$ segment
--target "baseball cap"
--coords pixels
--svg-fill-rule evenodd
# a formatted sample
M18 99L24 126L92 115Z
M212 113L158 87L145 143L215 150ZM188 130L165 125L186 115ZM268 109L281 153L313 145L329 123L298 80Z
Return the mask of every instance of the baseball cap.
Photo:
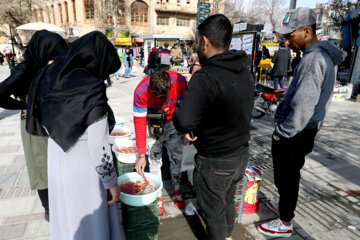
M282 27L279 28L275 30L277 32L281 34L288 34L303 26L309 26L315 24L316 24L316 14L311 8L303 7L299 7L301 8L294 9L286 13L286 14L283 21Z

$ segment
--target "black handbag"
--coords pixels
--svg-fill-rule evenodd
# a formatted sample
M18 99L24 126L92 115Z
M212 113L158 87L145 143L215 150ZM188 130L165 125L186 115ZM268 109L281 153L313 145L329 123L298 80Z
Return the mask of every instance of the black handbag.
M159 136L163 134L165 125L167 121L167 118L164 111L160 109L152 108L148 108L147 116L148 126L150 133L155 136Z

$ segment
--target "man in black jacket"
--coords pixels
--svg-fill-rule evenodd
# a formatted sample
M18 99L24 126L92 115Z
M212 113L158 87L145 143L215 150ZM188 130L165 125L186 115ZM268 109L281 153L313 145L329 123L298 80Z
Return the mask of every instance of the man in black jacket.
M279 50L276 52L272 61L274 64L274 66L271 74L274 78L274 89L277 89L279 84L282 89L284 87L283 80L284 76L287 76L287 73L289 69L291 61L291 57L290 52L289 50L285 49L285 43L280 43Z
M228 51L232 34L231 22L223 15L217 14L209 17L198 26L197 51L202 68L192 76L188 89L175 112L174 119L175 127L182 133L188 141L193 142L198 152L195 158L196 166L194 174L194 186L199 204L203 212L207 227L208 239L215 240L231 239L231 235L235 220L235 205L233 199L237 183L242 178L249 159L249 152L248 143L250 136L250 123L254 92L253 80L248 69L248 57L244 51Z

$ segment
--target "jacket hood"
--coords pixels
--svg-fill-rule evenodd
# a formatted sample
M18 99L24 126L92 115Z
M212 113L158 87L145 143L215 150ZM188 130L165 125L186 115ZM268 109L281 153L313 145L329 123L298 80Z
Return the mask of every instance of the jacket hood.
M319 41L319 42L311 46L303 52L305 53L303 54L307 54L311 52L319 51L323 51L327 52L330 57L335 65L339 65L342 61L343 62L347 54L346 52L341 50L338 48L332 43L328 41Z
M156 52L157 48L156 50L156 47L154 47L150 50L152 50L152 52Z
M231 50L227 51L220 54L215 55L208 59L203 63L203 67L212 65L213 66L219 67L236 73L240 73L243 70L248 67L249 63L249 60L247 55L245 51Z

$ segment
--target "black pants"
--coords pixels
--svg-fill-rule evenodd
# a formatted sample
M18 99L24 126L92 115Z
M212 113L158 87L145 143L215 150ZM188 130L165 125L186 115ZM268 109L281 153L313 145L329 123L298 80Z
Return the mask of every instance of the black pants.
M43 190L38 190L38 194L41 201L42 205L47 213L48 211L49 213L49 206L48 193L48 189L41 189Z
M234 199L234 194L236 189L236 185L242 178L249 160L249 148L246 146L231 154L220 158L209 158L203 157L198 154L195 156L196 166L194 173L194 186L199 204L204 216L204 220L207 226L208 240L223 240L227 237L230 237L234 227L235 217L236 213Z
M318 129L305 129L291 138L281 138L277 141L272 137L272 152L274 171L274 180L280 196L279 204L280 220L288 222L295 216L294 213L298 198L298 194L300 178L300 171L305 162L305 156L312 151L314 144L314 140Z

